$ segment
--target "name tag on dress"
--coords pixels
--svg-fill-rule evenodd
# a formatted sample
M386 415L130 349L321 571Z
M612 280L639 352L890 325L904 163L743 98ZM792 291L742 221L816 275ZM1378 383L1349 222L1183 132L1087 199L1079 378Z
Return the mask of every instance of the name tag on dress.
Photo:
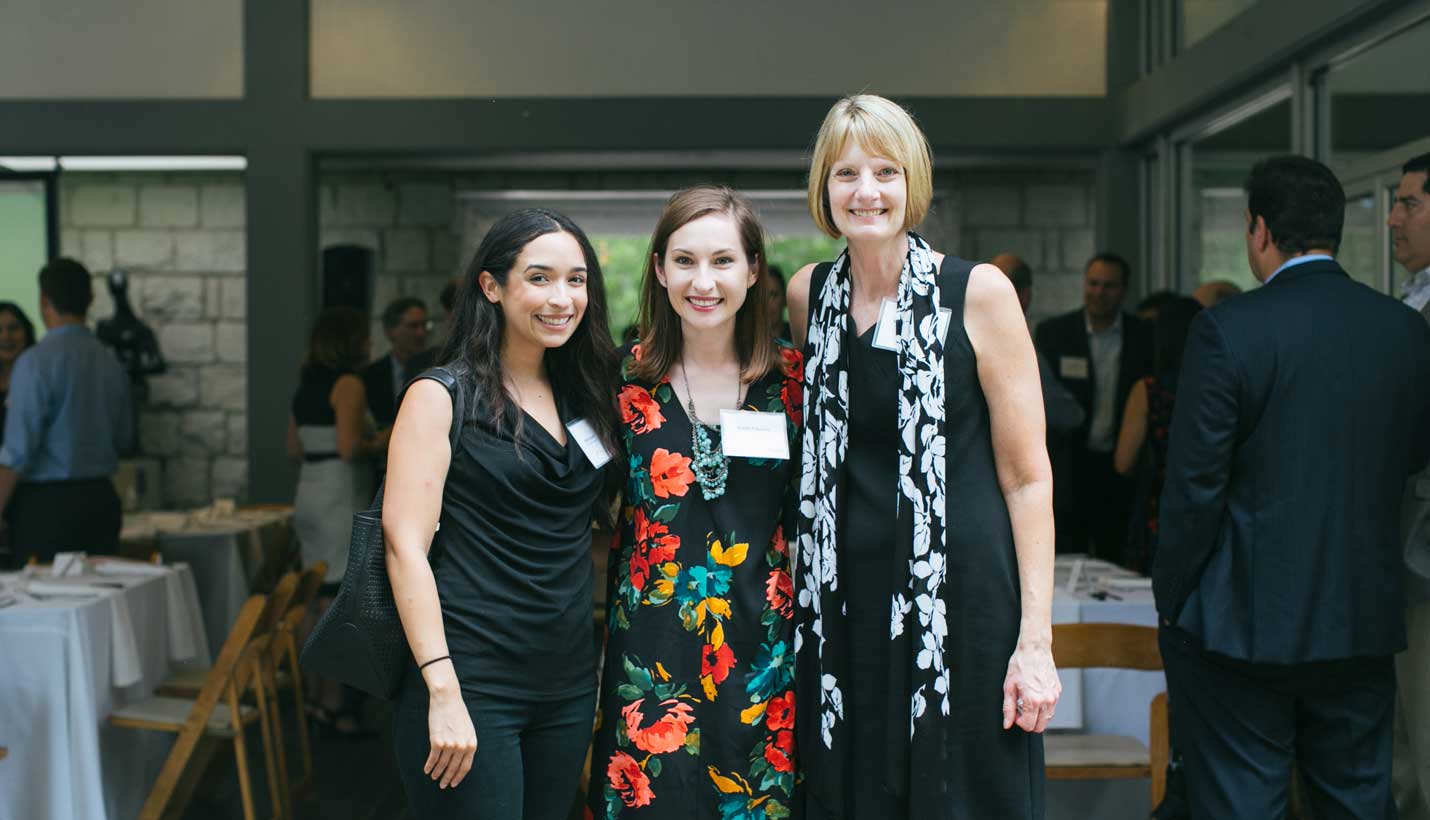
M872 342L872 347L893 352L898 351L898 337L896 329L897 305L893 300L885 299L881 302L879 317ZM946 336L951 318L951 309L940 307L938 311L938 331L941 342L946 343Z
M605 446L588 420L583 418L570 422L565 426L594 468L600 469L611 460L612 454Z
M789 459L789 448L785 415L781 413L750 411L721 410L721 436L723 453L728 457L765 458L785 460Z
M1089 364L1088 359L1083 357L1064 356L1059 359L1059 374L1061 378L1070 379L1089 379Z

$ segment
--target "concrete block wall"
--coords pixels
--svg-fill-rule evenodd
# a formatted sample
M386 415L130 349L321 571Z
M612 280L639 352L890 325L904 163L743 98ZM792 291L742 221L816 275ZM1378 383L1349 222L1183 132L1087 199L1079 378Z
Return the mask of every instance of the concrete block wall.
M206 504L216 497L242 497L247 484L246 397L246 295L245 196L242 176L145 173L105 174L68 174L60 178L61 253L81 260L94 275L95 300L90 312L91 324L114 313L104 276L116 266L130 273L129 300L139 317L154 330L169 366L167 372L149 378L149 397L138 418L140 453L160 461L164 504L173 508Z
M961 198L960 218L961 256L983 260L1005 251L1018 254L1028 262L1034 273L1033 300L1028 314L1031 324L1082 305L1082 275L1085 263L1097 250L1095 215L1096 176L1092 171L972 170L954 173L953 190Z
M439 292L460 267L454 198L456 187L451 175L390 176L373 174L348 174L324 177L319 183L319 250L338 244L354 244L374 250L374 265L372 346L374 358L386 354L388 347L379 319L382 307L398 296L415 296L424 300L432 318L440 318Z

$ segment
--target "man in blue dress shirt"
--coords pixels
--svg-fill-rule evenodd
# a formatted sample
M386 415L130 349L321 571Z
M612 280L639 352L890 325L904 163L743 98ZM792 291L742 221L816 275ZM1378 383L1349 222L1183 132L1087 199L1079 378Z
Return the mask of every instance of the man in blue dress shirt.
M113 553L117 549L122 520L120 501L111 482L120 454L130 448L133 435L128 379L112 351L99 342L84 323L93 295L90 274L78 261L58 257L39 271L40 311L48 332L40 342L19 357L12 373L3 447L0 451L0 510L8 520L14 555L20 562L34 556L44 563L60 550L84 550L91 553Z

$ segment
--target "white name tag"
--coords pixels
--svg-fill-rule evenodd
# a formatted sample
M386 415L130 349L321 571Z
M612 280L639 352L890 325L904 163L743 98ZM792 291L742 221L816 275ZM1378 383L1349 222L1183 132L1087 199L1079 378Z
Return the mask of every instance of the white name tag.
M1088 359L1081 357L1062 356L1059 361L1059 377L1070 379L1089 379L1089 364Z
M897 311L897 305L893 300L885 299L881 302L879 317L872 342L873 347L880 349L897 352L898 348L898 337L896 329ZM946 337L951 318L951 309L940 307L938 313L938 329L940 341L946 343Z
M565 426L594 468L600 469L611 460L612 454L605 446L590 423L586 419L582 418L569 423Z
M727 457L764 458L787 460L789 456L789 447L787 435L786 418L783 413L748 411L721 410L721 428L722 450Z

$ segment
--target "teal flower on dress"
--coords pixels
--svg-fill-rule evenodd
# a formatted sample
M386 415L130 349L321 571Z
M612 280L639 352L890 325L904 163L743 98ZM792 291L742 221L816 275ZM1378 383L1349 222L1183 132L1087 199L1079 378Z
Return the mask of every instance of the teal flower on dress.
M787 647L784 640L768 643L762 643L754 661L746 688L752 702L759 702L767 700L791 683L793 675L793 659L787 656Z

